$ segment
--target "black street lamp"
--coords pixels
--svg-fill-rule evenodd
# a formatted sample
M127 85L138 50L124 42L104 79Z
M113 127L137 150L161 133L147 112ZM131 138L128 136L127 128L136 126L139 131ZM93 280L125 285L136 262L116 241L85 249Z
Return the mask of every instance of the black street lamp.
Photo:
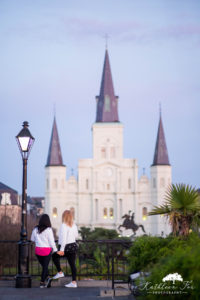
M23 164L23 172L22 195L22 206L21 225L20 240L18 244L18 273L16 276L16 288L22 288L31 287L31 277L29 274L29 243L27 239L27 162L30 151L35 139L31 134L28 128L28 123L26 120L23 124L23 128L16 137L17 142L22 156Z

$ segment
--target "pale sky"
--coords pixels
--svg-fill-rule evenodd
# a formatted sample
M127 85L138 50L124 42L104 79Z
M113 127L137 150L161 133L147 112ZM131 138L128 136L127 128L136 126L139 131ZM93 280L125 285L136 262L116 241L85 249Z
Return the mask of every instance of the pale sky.
M56 107L56 117L63 159L68 168L67 177L71 174L71 167L77 176L78 159L92 157L92 138L91 127L95 120L96 112L96 102L95 97L99 92L105 52L105 34L109 35L108 48L115 92L119 97L119 117L124 126L124 157L129 158L137 158L140 176L144 167L148 176L154 153L159 117L159 102L161 102L163 122L174 183L187 183L200 188L200 158L200 141L199 137L200 125L199 117L200 111L200 0L145 0L39 0L0 0L0 123L1 127L0 142L0 181L22 193L22 163L15 137L21 129L23 121L27 120L30 125L30 131L36 140L28 161L28 194L32 196L44 196L44 173L53 121L54 103Z

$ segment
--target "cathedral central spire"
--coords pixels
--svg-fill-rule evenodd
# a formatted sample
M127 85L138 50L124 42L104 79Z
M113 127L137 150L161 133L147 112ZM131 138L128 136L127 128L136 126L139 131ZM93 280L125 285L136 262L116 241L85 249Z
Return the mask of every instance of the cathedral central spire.
M100 95L96 97L97 101L97 103L96 122L119 122L118 113L118 97L114 95L114 90L111 71L109 60L108 51L106 48L104 64L101 83L100 91Z

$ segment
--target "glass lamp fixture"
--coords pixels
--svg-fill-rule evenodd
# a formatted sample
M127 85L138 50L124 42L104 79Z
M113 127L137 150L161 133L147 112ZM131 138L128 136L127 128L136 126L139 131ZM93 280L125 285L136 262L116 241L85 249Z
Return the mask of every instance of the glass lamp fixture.
M23 159L28 159L28 157L30 153L32 147L35 139L34 138L31 134L28 128L29 125L27 121L24 121L23 124L23 128L16 137L17 142Z

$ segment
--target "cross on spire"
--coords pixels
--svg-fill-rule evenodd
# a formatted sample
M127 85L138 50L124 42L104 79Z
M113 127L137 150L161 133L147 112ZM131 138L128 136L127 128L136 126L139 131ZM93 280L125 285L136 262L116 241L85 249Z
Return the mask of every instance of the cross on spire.
M161 104L161 102L159 102L159 116L161 116L162 109Z
M107 51L108 48L108 43L109 35L106 33L104 37L105 39L105 47Z
M54 101L53 105L53 109L54 119L56 116L56 103Z

